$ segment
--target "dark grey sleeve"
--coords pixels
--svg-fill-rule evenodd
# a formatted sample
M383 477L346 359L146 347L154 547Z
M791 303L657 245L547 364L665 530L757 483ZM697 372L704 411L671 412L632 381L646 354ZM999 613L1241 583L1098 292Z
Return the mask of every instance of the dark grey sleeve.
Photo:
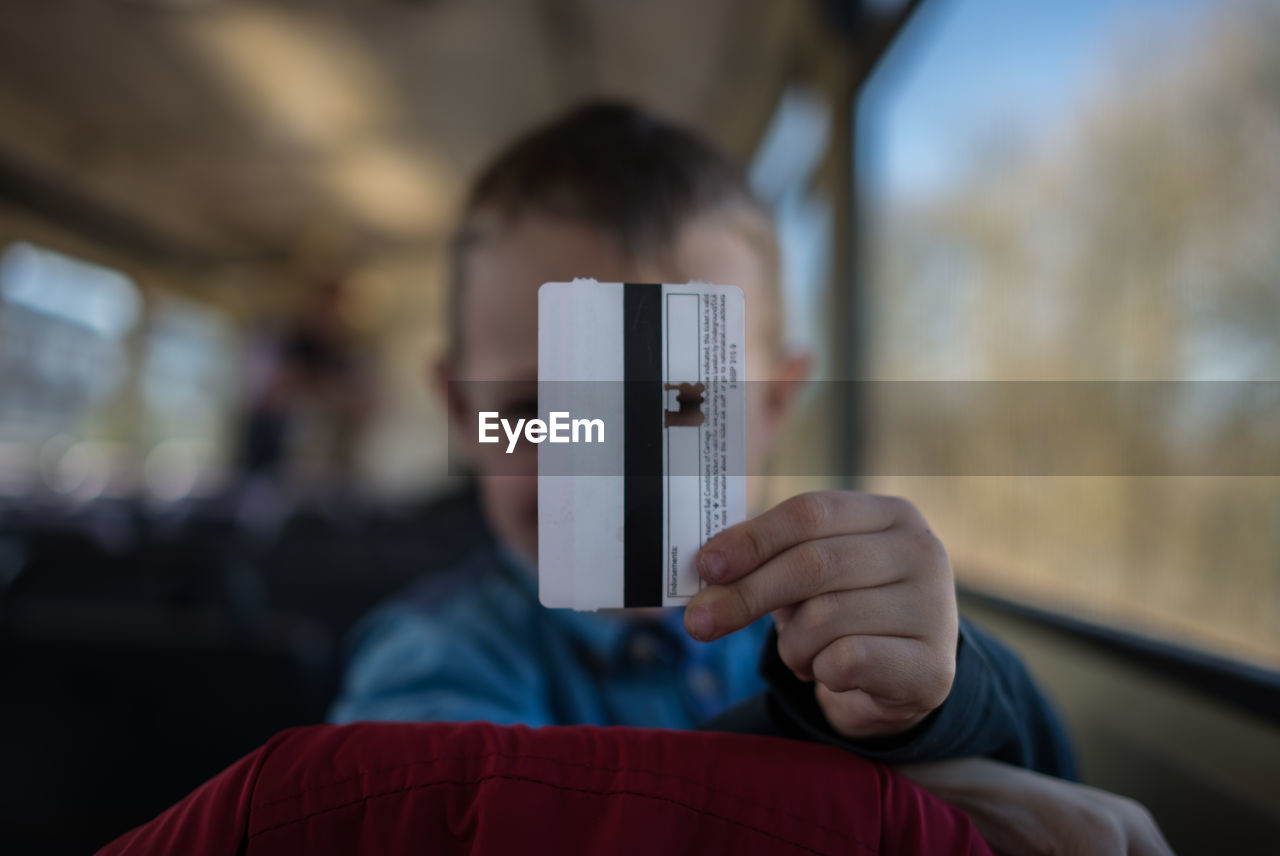
M958 644L956 676L950 693L943 704L920 723L903 733L892 737L856 740L843 737L828 725L813 693L813 684L797 679L777 655L776 630L771 631L760 658L760 670L769 690L751 698L702 725L706 729L770 735L821 742L846 749L868 758L893 764L982 755L1062 778L1075 779L1076 768L1070 742L1060 719L1016 655L993 638L962 617Z

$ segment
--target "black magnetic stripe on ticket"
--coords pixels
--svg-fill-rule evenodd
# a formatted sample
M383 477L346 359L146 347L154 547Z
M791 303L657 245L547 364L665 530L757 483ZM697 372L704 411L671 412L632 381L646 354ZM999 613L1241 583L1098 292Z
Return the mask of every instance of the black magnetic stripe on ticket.
M626 283L624 287L624 379L624 607L662 606L662 599L662 442L661 285Z

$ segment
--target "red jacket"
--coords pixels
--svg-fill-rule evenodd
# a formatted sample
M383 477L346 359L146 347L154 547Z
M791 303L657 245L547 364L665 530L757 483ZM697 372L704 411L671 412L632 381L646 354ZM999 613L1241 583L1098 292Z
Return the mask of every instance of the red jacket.
M829 747L770 738L715 733L590 727L500 727L482 723L362 723L348 726L318 726L284 731L149 823L131 831L99 852L108 856L170 853L209 856L268 854L494 854L537 853L653 856L673 852L752 854L990 854L966 815L886 768Z

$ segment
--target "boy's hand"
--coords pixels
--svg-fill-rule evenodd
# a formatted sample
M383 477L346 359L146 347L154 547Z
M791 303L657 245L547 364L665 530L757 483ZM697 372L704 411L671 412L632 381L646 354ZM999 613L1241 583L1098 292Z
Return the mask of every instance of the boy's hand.
M778 628L778 654L800 679L816 681L816 698L832 728L850 738L899 734L922 720L948 697L955 671L958 619L952 571L945 550L915 507L905 500L854 492L833 491L801 494L714 536L701 550L696 561L701 575L710 585L689 601L683 620L693 637L706 641L734 632L772 611Z

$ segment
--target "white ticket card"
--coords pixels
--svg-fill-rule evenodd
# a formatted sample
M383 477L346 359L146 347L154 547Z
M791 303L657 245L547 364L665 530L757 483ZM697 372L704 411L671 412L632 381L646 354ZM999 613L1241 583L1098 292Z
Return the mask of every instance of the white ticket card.
M697 551L712 535L745 518L744 299L739 287L702 284L602 283L583 279L543 285L539 292L539 418L549 429L538 447L539 597L545 606L584 609L681 605L703 586L694 564Z

